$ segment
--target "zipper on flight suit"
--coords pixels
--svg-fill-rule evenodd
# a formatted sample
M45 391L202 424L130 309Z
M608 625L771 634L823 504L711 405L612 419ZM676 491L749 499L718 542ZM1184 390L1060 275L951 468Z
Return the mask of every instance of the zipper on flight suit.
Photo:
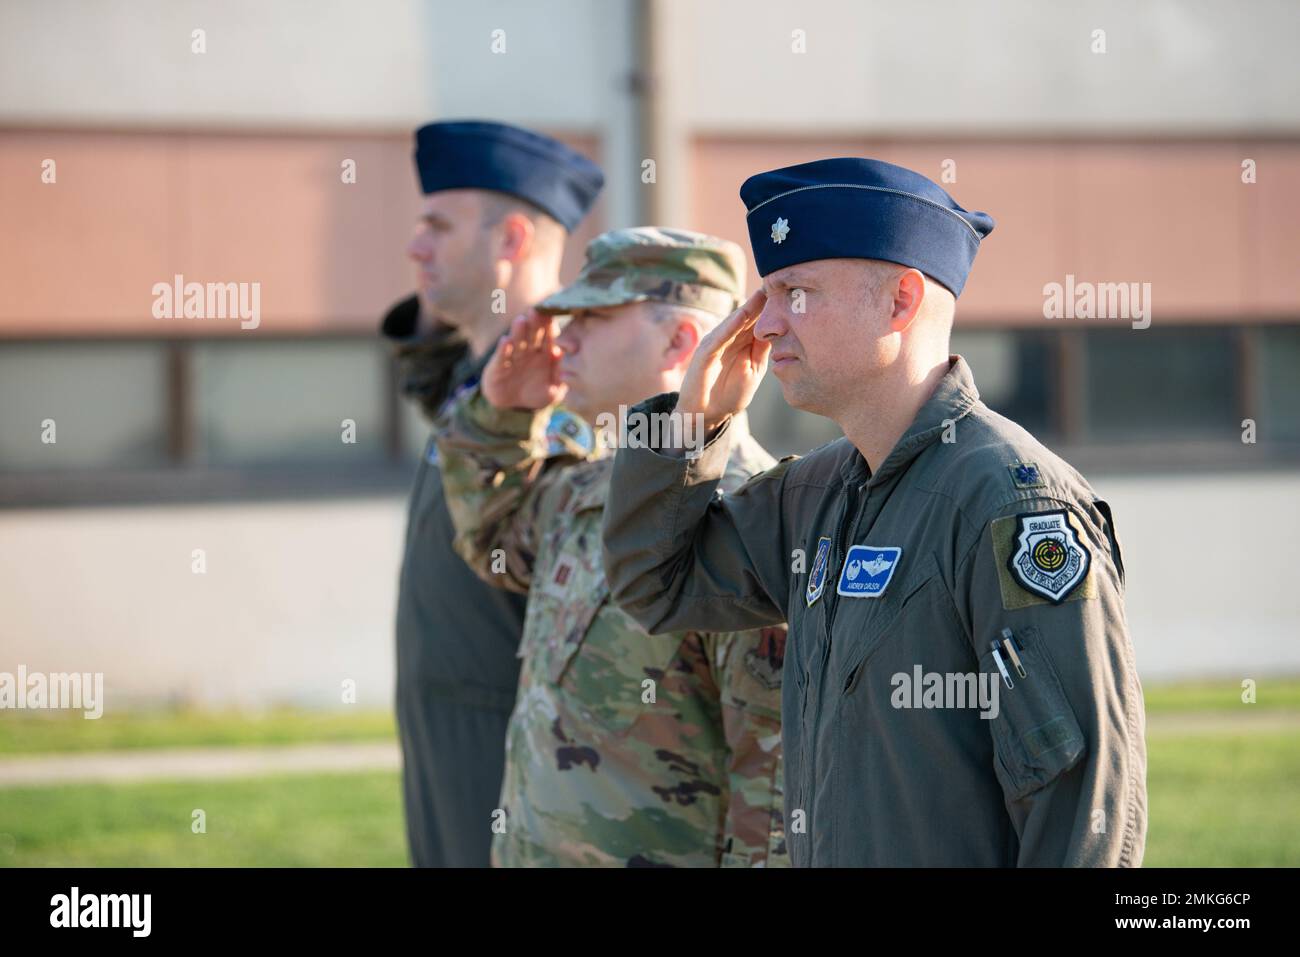
M857 495L865 489L868 482L850 489L848 501L837 532L836 545L839 554L846 558L849 546L848 526L851 518L855 522L860 509L857 502ZM839 575L836 575L836 589L828 597L826 612L826 623L827 639L824 656L828 657L832 635L834 615L839 600ZM843 559L841 560L840 575L843 571Z
M850 486L848 499L836 533L835 545L839 554L847 557L847 534L850 520L856 521L856 517L860 510L857 501L857 495L866 488L867 483L857 486ZM838 603L839 577L842 573L843 558L840 570L836 575L836 589L828 596L825 613L826 635L818 676L818 691L820 700L820 688L828 665L835 609ZM805 728L805 737L810 757L804 772L799 806L810 816L811 810L807 805L807 797L816 778L817 758L818 754L816 728L810 735ZM811 676L809 676L806 693L811 693ZM812 847L810 842L808 853L810 863L812 859ZM827 568L827 585L829 586L831 568ZM807 835L811 842L811 831Z

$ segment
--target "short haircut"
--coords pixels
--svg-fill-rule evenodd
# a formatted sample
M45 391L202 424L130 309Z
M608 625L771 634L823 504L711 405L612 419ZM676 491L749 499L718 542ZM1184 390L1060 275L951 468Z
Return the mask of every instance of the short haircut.
M512 213L519 213L538 223L545 224L545 227L565 232L563 225L543 209L531 202L515 195L496 191L482 190L482 218L481 225L485 228L497 225Z
M692 319L699 327L702 333L708 333L725 318L705 309L680 304L655 301L650 301L652 321L659 323L669 319L681 317Z

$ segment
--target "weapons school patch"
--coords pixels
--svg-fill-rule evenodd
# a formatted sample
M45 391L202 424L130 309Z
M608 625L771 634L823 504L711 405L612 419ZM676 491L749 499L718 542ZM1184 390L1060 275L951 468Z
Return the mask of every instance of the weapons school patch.
M837 594L845 597L862 598L877 598L883 595L895 572L901 559L902 547L876 547L865 545L855 545L850 548L845 560L837 587Z
M1004 608L1011 609L1046 602L1059 605L1062 601L1096 597L1096 586L1090 574L1091 556L1086 546L1082 544L1076 521L1065 509L1030 513L995 520L991 532L999 573Z
M827 537L820 537L819 539L812 569L810 573L806 589L806 604L809 608L820 598L824 591L826 575L831 544L831 539Z

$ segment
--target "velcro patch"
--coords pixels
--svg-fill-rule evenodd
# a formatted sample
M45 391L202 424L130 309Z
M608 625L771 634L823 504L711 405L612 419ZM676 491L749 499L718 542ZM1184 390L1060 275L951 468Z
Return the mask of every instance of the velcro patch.
M1083 542L1083 534L1074 515L1063 509L1010 516L993 520L990 531L1004 609L1011 610L1042 604L1058 604L1068 601L1096 598L1098 593L1090 554Z
M853 545L846 556L837 587L837 594L844 597L859 598L878 598L883 595L899 564L902 551L901 547L877 547L866 545Z

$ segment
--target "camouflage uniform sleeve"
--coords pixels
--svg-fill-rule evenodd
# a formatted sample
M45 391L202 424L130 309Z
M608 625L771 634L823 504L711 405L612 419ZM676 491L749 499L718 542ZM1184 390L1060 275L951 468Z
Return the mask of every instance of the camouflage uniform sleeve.
M651 634L685 630L736 631L784 623L790 578L791 534L782 507L785 461L759 474L725 497L714 494L726 470L730 441L725 423L694 459L676 458L646 447L622 447L616 454L602 528L605 569L613 600ZM642 402L630 411L653 415L673 411L677 394L667 393Z
M783 824L783 772L781 738L781 678L786 636L785 625L744 632L700 635L718 687L728 758L729 797L724 825L722 866L746 867L789 867Z
M381 333L389 343L398 365L399 386L403 395L417 403L426 417L433 422L450 391L453 371L468 353L468 344L453 327L436 321L428 332L419 331L419 297L413 296L394 305L386 315L381 326Z
M1143 700L1124 612L1122 559L1105 503L1082 504L1043 497L1015 502L994 512L957 572L957 597L982 671L997 683L999 714L989 723L994 745L995 768L1019 841L1019 866L1140 866L1146 833L1146 763Z
M548 492L557 486L563 466L583 461L577 447L569 444L570 452L551 456L547 431L551 411L499 410L485 400L478 385L456 398L440 420L434 434L440 458L446 503L456 529L455 551L490 585L526 594L530 584Z

